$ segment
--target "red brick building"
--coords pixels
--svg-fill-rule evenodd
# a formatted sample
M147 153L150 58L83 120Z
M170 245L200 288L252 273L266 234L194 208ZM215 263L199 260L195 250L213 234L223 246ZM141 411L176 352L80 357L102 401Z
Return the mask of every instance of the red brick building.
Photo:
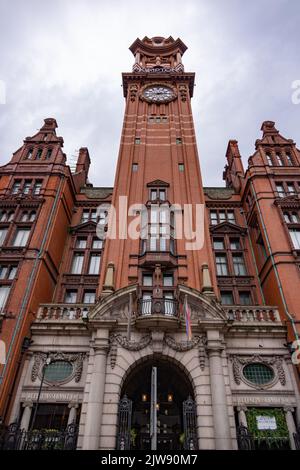
M244 170L237 142L233 139L228 144L224 177L226 187L209 188L202 185L191 104L194 91L194 74L184 71L182 59L187 47L179 38L147 38L133 42L130 49L136 59L131 73L123 73L123 87L126 106L114 188L98 188L87 182L90 158L87 148L80 149L76 167L72 172L66 161L62 137L56 137L56 120L48 117L37 134L27 138L8 163L0 168L0 303L0 331L2 354L0 396L0 413L6 425L14 421L27 434L33 429L61 428L76 422L79 426L77 448L99 449L157 447L161 449L195 448L226 449L242 447L242 430L245 425L248 442L257 447L256 435L263 417L275 420L274 434L286 448L295 448L300 443L296 428L300 413L296 343L299 334L300 300L297 291L300 281L300 153L293 141L280 135L272 121L262 123L262 139L255 141L255 151ZM150 377L153 366L157 371L157 424L154 438L150 433ZM180 223L195 222L198 214L202 221L193 236L178 236ZM128 236L127 229L138 215L140 219L139 236ZM111 236L112 216L111 206L117 211L116 237ZM186 337L186 317L190 315L191 336ZM188 245L193 239L200 241L191 250ZM282 420L282 436L275 433ZM181 217L191 207L186 219Z

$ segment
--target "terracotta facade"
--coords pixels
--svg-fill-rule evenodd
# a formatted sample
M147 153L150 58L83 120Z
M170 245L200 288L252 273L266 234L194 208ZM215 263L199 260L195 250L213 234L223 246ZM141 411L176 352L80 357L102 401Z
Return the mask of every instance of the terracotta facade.
M138 423L138 443L128 443L121 424L120 403L140 367L156 366L163 371L167 363L185 377L188 385L177 393L190 395L195 407L193 435L187 440L187 430L180 416L177 431L170 431L166 422L167 437L157 439L160 447L178 449L180 432L185 437L184 448L217 449L240 448L239 426L246 425L253 408L281 410L287 422L287 446L295 448L300 409L298 385L299 373L295 350L299 333L300 299L297 290L300 284L300 153L293 141L280 135L272 121L262 123L262 138L255 142L255 152L244 169L236 140L229 141L224 174L225 187L203 187L199 163L207 158L198 155L191 103L194 90L194 73L185 72L182 59L187 47L179 38L147 38L133 42L130 49L136 59L131 73L123 73L123 87L126 104L114 188L94 187L88 180L90 157L87 148L80 148L76 168L70 170L63 152L63 139L56 136L56 119L48 118L38 133L27 138L8 163L0 168L1 309L0 318L0 336L6 361L0 367L0 413L5 423L17 422L24 430L30 428L39 388L41 405L62 404L70 410L66 424L77 420L79 427L77 448L98 449L126 448L136 445L146 449L150 444L146 423L144 432L136 411L136 394L132 391L133 417ZM187 249L187 238L177 238L177 216L186 206L203 215L200 229L203 241L196 249ZM46 356L54 363L69 363L73 371L66 380L43 380ZM143 210L149 217L143 226L146 237L128 237L125 230ZM270 380L259 384L247 379L243 369L248 366L262 369L261 374L270 374ZM111 222L107 213L112 205L117 213L117 238L109 237ZM185 323L186 308L190 309L192 337L187 339ZM171 208L171 216L150 214L152 208Z

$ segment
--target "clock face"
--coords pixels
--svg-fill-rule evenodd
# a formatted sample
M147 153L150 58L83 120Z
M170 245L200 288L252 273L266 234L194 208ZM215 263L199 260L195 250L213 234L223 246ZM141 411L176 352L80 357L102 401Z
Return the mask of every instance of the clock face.
M148 101L156 103L168 102L175 98L175 95L172 89L166 86L162 86L156 85L155 86L151 86L145 89L143 93L143 97Z

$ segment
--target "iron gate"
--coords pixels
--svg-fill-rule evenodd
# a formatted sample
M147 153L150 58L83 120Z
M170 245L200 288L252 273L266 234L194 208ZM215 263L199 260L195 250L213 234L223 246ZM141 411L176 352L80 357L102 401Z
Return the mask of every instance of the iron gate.
M129 450L131 443L131 427L132 405L132 401L125 395L121 400L119 404L119 417L118 421L119 423L118 427L117 446L117 450Z
M196 406L194 401L189 395L188 399L183 402L183 415L184 437L184 449L189 450L196 450L198 447L197 441L196 420Z

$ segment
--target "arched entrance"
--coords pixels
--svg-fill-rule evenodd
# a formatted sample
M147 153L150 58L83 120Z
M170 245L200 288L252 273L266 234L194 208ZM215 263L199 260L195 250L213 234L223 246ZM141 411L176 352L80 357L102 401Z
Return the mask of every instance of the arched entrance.
M192 386L186 375L180 368L170 361L162 359L156 360L151 359L136 366L128 375L123 384L119 409L119 418L117 446L120 449L131 449L136 450L151 449L151 438L150 434L151 418L151 376L153 367L157 367L157 450L195 449L197 446L195 406Z

